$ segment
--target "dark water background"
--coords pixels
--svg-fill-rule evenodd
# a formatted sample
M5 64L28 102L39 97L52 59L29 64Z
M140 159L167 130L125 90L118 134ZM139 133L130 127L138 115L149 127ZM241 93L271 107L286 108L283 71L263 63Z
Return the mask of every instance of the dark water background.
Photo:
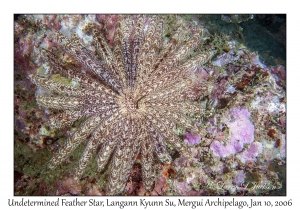
M218 14L211 15L199 15L200 19L205 20L205 25L211 33L222 33L230 36L234 39L245 45L250 51L257 52L260 57L260 60L265 64L269 66L282 65L286 68L286 14L242 14L237 15L229 14L224 15Z

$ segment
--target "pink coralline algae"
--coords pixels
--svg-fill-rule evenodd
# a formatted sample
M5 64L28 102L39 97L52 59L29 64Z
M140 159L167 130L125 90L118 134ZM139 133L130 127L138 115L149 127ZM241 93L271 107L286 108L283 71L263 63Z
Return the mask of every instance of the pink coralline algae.
M278 66L276 66L271 69L271 72L278 76L280 79L285 80L286 80L286 71L284 67L280 65Z
M118 17L118 15L96 15L96 19L100 21L98 22L103 22L106 27L106 37L109 41L108 45L113 46L114 39L114 35L116 30L117 21Z
M252 54L250 57L250 58L252 62L252 64L256 65L264 69L265 67L266 69L266 65L261 62L258 55L256 54Z
M191 145L191 146L196 144L200 142L201 138L200 136L195 134L195 135L190 133L186 133L184 137L185 137L184 141L190 145Z
M68 178L64 180L60 180L55 183L56 193L56 195L67 195L65 194L78 195L81 191L81 187L77 181L72 178Z
M230 139L232 139L235 141L245 143L249 143L253 142L254 138L254 126L250 120L249 121L250 114L248 110L242 107L243 108L234 108L231 110L231 114L233 117L235 121L231 122L230 121L227 125L230 129Z
M250 120L249 121L250 114L248 110L242 107L240 108L233 108L230 113L234 120L233 122L228 122L227 125L229 127L230 131L229 138L229 142L227 145L223 145L222 143L218 141L214 141L211 145L211 149L216 156L225 157L232 154L242 151L244 144L253 142L254 138L254 126Z
M48 27L53 29L54 30L60 30L62 28L61 21L61 17L60 19L58 15L51 15L47 16L43 16L43 18L41 22L43 24Z
M256 156L262 152L262 144L259 142L253 142L248 149L240 154L237 155L237 156L244 164L246 161L250 161L254 159L255 159Z
M236 52L233 50L231 50L227 53L225 53L219 56L218 57L214 62L213 60L212 64L215 66L220 66L220 67L238 60L239 58L240 60L241 55L245 54L244 53L243 50L241 50L237 51L237 55Z
M233 183L239 186L241 186L245 181L246 173L245 175L244 171L240 170L241 171L237 171L236 177L233 179Z

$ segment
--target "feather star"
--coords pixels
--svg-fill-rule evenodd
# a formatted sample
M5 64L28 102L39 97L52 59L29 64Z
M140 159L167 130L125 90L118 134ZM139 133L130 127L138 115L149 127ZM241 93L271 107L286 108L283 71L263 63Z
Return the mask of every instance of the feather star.
M108 179L107 190L108 195L119 194L123 192L132 167L138 155L141 155L142 174L144 186L146 190L150 191L154 181L154 162L159 161L164 164L170 164L172 160L167 148L167 144L180 151L187 147L186 143L179 138L174 132L177 124L186 127L192 127L192 122L185 114L193 112L201 112L200 107L185 98L185 93L193 83L191 73L194 69L208 61L214 55L213 51L203 52L190 56L198 46L207 30L199 27L192 32L182 23L169 39L163 38L164 16L124 15L118 17L114 40L114 48L110 48L106 39L95 27L91 27L96 54L83 45L75 33L69 38L56 31L55 36L64 49L64 51L79 63L80 67L71 66L62 61L52 52L45 49L41 50L52 70L50 75L30 75L31 80L46 93L35 96L39 106L60 111L50 118L50 124L61 129L69 127L77 120L83 119L81 124L67 139L65 143L50 161L48 167L52 169L61 164L76 147L84 141L89 140L76 170L75 179L80 179L93 154L100 148L97 157L98 170L102 171L109 164L111 165ZM58 78L68 79L72 82L63 82Z

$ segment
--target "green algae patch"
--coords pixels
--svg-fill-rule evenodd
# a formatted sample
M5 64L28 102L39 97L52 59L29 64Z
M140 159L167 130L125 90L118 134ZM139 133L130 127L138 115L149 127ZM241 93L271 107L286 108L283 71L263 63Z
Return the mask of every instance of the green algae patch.
M64 85L70 85L74 87L78 87L79 85L79 83L68 78L62 76L58 74L54 74L56 75L52 75L51 78L53 82L60 83Z

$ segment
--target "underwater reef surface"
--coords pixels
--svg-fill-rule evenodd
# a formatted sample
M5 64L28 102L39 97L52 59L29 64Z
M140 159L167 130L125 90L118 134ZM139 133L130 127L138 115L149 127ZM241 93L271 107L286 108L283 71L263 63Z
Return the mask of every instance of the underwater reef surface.
M131 15L17 15L14 24L14 182L15 195L108 195L112 194L127 195L286 195L286 80L285 57L285 17L278 15ZM268 45L270 41L272 48L278 47L277 54ZM250 34L254 31L259 31L259 37ZM261 49L269 49L262 53Z

